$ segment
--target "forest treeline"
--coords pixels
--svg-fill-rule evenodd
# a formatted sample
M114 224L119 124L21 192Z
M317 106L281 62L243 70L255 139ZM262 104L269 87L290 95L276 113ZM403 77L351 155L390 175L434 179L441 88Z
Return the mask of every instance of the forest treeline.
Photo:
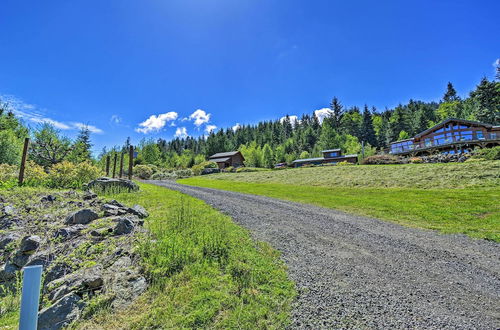
M457 118L478 121L493 124L500 124L500 81L490 81L484 78L466 98L459 97L453 85L449 82L441 100L434 102L411 100L406 104L401 104L392 109L381 110L365 105L361 108L357 106L345 107L338 98L334 97L330 104L328 115L322 120L314 113L303 115L294 122L290 116L277 120L260 122L254 125L243 125L235 129L229 128L210 133L209 136L178 138L168 141L164 139L140 141L138 162L163 166L169 168L187 168L218 152L240 150L246 159L246 166L263 167L271 167L276 163L293 161L294 159L321 156L321 150L340 147L346 154L361 153L363 142L365 156L371 155L388 147L389 143L398 140L408 138L448 118Z
M245 157L247 166L262 167L271 167L276 163L292 161L301 158L320 156L323 149L340 148L347 154L360 153L364 144L365 157L387 148L390 142L410 137L426 129L447 118L459 118L500 125L500 76L495 82L485 78L464 98L459 97L453 85L449 82L441 100L433 102L411 100L392 109L376 109L367 105L347 107L337 98L333 98L326 116L319 116L314 113L302 115L299 119L288 116L278 120L260 122L254 125L243 125L235 129L229 128L210 133L208 136L177 138L168 141L164 139L143 139L136 147L137 155L136 164L152 164L166 168L189 168L204 161L209 155L219 152L240 150ZM127 150L131 143L129 137L122 146L116 146L110 149L104 148L97 158L92 157L91 149L92 145L89 130L83 127L76 139L70 140L47 122L34 129L29 129L14 113L14 109L0 100L0 164L18 164L21 156L22 144L25 137L31 136L30 160L45 168L64 161L79 163L86 161L97 162L102 166L105 156Z

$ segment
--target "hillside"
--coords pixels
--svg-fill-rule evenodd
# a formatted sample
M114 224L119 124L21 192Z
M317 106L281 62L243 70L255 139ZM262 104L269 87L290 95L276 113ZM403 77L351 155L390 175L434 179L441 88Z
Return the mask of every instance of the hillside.
M500 198L500 161L453 164L367 165L306 168L244 173L227 173L179 180L178 183L266 196L341 210L351 213L368 216L390 221L411 227L438 230L444 233L462 233L474 237L500 241L500 208L498 202Z
M327 187L354 187L417 188L429 189L434 188L446 188L451 189L473 187L500 187L500 161L483 162L432 164L382 165L336 166L315 167L240 173L224 173L209 176L213 180L227 180L254 183L272 183Z

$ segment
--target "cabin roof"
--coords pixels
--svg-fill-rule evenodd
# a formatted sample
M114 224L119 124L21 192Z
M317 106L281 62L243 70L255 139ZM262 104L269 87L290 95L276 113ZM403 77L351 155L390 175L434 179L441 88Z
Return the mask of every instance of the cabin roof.
M225 152L217 153L209 157L209 159L216 158L226 157L230 157L235 155L241 152L237 151L231 151L229 152Z
M232 158L230 157L224 157L220 158L213 158L212 160L212 158L209 160L217 163L229 161Z
M480 122L461 119L453 118L449 118L442 122L437 124L430 128L414 136L416 137L414 138L418 138L431 132L439 128L440 127L445 125L450 122L456 122L477 126L484 126L482 127L490 128L494 127L493 125L485 123Z
M329 149L320 151L323 153L328 152L342 151L341 150L340 148L339 148L337 149Z

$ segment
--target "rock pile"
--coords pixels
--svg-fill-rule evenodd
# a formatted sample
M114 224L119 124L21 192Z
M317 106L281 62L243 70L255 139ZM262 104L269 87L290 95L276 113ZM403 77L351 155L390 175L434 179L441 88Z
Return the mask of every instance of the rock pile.
M138 266L137 257L132 251L135 236L144 234L142 226L149 213L139 205L128 207L114 200L104 202L91 192L80 194L73 191L54 195L49 195L38 198L30 198L33 202L28 205L17 205L13 200L10 204L6 198L1 197L0 210L0 228L8 229L0 231L0 284L13 287L17 274L23 267L33 265L42 265L44 270L42 300L45 307L39 313L39 329L57 329L64 328L85 314L85 307L94 299L105 299L111 308L121 308L129 304L147 288L147 283Z

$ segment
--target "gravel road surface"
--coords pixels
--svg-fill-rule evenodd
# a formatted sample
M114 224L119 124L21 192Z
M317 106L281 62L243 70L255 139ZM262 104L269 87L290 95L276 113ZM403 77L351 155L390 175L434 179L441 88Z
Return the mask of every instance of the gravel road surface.
M483 240L475 240L462 235L443 235L432 231L413 229L374 219L349 214L329 209L259 196L182 185L164 181L148 181L199 198L230 216L238 223L251 231L255 239L265 241L282 252L282 258L287 265L290 277L296 282L299 295L294 307L292 328L336 328L491 329L500 329L500 244Z

